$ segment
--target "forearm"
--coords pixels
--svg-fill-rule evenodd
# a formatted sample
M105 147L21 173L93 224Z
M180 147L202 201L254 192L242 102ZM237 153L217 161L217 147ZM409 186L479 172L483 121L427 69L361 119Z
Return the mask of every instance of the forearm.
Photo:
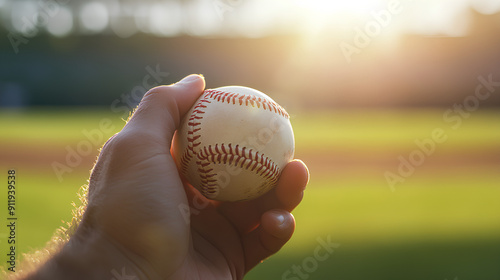
M82 279L104 279L108 280L113 279L117 280L122 279L136 280L141 279L153 279L150 275L147 276L135 265L136 257L133 262L116 244L112 244L100 234L97 232L89 232L82 236L75 235L63 248L36 271L25 278L27 280L43 280L72 279L77 280Z

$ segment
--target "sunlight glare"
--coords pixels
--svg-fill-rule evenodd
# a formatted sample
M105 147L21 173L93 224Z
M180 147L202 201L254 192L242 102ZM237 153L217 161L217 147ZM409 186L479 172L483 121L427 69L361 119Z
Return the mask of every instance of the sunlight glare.
M380 0L359 0L343 1L321 0L295 0L296 5L314 16L331 16L337 14L362 14L368 12L372 10L384 2Z
M481 0L483 1L477 0L473 0L475 1L471 1L471 3L472 7L482 14L491 15L499 12L500 10L500 1L496 0Z
M385 8L387 4L385 0L359 0L343 1L321 0L295 0L293 2L298 9L303 19L303 30L305 36L315 37L327 30L338 32L351 32L353 27L362 24L371 18L371 12L380 10Z

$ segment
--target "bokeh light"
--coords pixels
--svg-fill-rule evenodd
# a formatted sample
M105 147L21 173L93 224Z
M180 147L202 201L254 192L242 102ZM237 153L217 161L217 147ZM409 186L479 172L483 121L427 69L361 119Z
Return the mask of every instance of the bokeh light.
M217 14L214 9L214 5L212 1L199 1L197 2L189 2L184 5L185 9L185 14L184 23L186 28L185 31L189 34L195 36L205 36L219 34L221 19L217 18Z
M127 38L138 32L152 34L162 37L168 37L184 34L193 36L262 37L278 34L300 34L308 36L320 33L330 36L341 36L373 19L374 15L394 4L401 6L402 12L392 16L394 23L384 28L384 37L392 38L407 33L414 33L426 35L457 36L465 36L468 31L469 9L474 9L483 14L491 15L500 11L500 2L492 0L463 0L459 1L447 0L433 1L429 0L413 1L367 0L343 1L313 0L278 0L274 1L252 0L245 1L237 0L225 1L221 0L173 1L149 1L145 2L108 0L104 1L92 0L93 1L71 2L60 5L63 9L62 15L54 15L61 21L67 21L70 11L76 24L68 31L63 27L57 27L52 19L49 28L57 34L64 34L68 32L99 33L104 32L108 28L117 36ZM11 11L4 20L9 20L14 31L30 36L36 35L39 29L31 27L40 23L45 27L43 21L44 6L53 2L39 2L31 0L15 1L1 0L0 5L2 9Z
M80 18L82 26L86 31L93 33L97 33L103 31L107 27L109 20L109 13L107 7L103 3L99 2L87 2L82 5L80 12Z
M36 28L37 18L36 19L37 11L37 7L35 2L29 1L17 1L12 3L11 4L11 21L13 29L17 32L22 34L27 37L33 37L38 33L38 29Z
M67 35L71 33L73 28L73 15L70 9L66 7L60 7L57 13L50 20L47 25L47 31L51 34L57 37L62 37Z
M158 36L173 36L182 33L183 25L183 11L181 6L179 3L170 1L163 3L156 3L147 8L145 8L138 13L137 22L139 26L142 26L142 30L152 33Z

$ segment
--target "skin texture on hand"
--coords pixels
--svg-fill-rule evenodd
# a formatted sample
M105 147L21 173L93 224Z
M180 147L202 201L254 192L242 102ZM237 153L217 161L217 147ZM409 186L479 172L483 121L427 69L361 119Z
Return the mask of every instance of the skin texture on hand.
M173 135L182 118L202 93L205 86L204 78L197 75L192 75L173 85L156 87L147 92L134 114L122 130L110 139L102 149L89 181L88 205L78 230L64 249L40 271L40 275L51 275L53 279L66 279L57 275L58 268L66 277L73 268L82 279L111 279L122 272L138 277L130 279L242 279L247 272L261 261L278 251L291 237L295 227L295 220L290 212L298 205L302 198L309 176L306 166L299 160L292 161L284 169L277 186L265 195L254 200L234 203L211 201L200 195L195 189L180 178L170 151Z

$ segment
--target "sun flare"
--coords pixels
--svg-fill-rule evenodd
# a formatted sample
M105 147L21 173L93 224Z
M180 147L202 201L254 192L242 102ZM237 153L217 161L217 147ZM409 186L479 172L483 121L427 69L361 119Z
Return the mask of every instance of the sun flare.
M324 0L295 0L295 4L302 9L307 12L312 14L312 16L329 16L343 14L357 14L364 13L373 9L383 4L384 0L354 0L346 1Z
M350 29L352 27L357 26L370 19L370 13L373 11L377 11L386 6L388 1L384 0L354 0L348 1L326 0L294 0L294 4L298 10L299 9L303 20L303 24L302 28L303 34L307 36L309 41L321 34L324 30L329 28L331 35L332 28L336 30L345 29Z

